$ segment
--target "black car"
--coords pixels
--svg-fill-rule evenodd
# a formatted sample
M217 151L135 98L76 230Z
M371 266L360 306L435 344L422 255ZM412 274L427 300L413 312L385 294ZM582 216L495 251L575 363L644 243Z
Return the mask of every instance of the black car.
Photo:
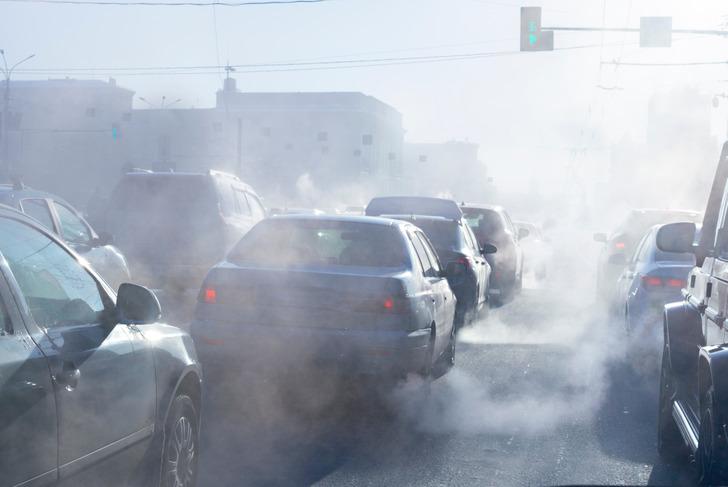
M114 235L115 241L128 258L132 273L138 281L156 290L161 290L164 297L192 297L192 302L208 269L223 258L229 249L257 222L265 217L265 210L255 191L236 176L216 171L205 173L184 173L139 171L126 174L113 190L106 215L106 230Z
M205 368L215 385L238 379L243 374L252 370L282 370L301 371L317 376L312 370L329 369L349 377L360 377L385 387L413 373L427 378L440 376L448 370L455 360L455 299L431 244L421 230L410 224L388 219L350 216L297 216L273 217L260 222L231 251L225 260L211 269L202 287L192 329Z
M698 243L694 245L697 224L690 220L663 225L657 232L656 243L659 250L663 252L694 254L696 265L690 273L682 293L684 299L665 305L663 317L663 347L660 378L657 443L659 453L670 461L687 459L689 453L694 456L699 483L705 485L726 485L728 478L728 353L726 341L726 317L728 313L728 216L725 209L728 204L728 141L723 148L708 200Z
M201 374L191 337L175 327L157 322L161 311L156 297L147 289L131 284L122 284L117 296L86 262L48 230L18 211L2 206L0 216L0 486L54 485L73 486L193 486L196 477L201 396Z
M495 252L496 248L489 243L479 247L471 230L462 218L462 213L454 201L445 199L421 197L382 197L372 199L366 209L366 214L370 216L384 216L410 222L423 230L434 246L441 261L451 268L447 279L458 300L456 311L456 323L458 327L475 321L480 311L487 310L491 273L491 268L485 258L485 254Z
M478 244L482 247L489 243L497 246L498 252L487 257L489 262L493 269L490 281L490 292L495 302L507 302L522 289L523 277L523 254L519 240L529 235L527 228L517 229L505 209L499 206L468 204L462 204L462 211L466 220L475 234Z
M0 184L0 203L14 208L34 218L40 223L63 238L66 243L91 263L91 264L115 290L123 282L130 282L130 272L125 257L112 243L111 236L104 234L99 235L95 231L72 205L58 196L47 192L30 188L20 183L13 184Z

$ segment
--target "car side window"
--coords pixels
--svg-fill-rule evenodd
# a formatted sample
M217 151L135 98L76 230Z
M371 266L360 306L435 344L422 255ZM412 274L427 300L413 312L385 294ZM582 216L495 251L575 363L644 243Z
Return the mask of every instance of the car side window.
M649 245L647 243L651 236L653 232L650 232L642 238L637 247L632 257L631 261L634 263L639 262L643 262L648 260Z
M728 259L728 224L727 220L728 208L728 185L726 185L723 196L720 209L716 232L715 233L715 242L714 242L717 254L720 258L724 260Z
M263 219L265 216L265 211L263 207L258 198L254 195L250 193L246 192L245 195L251 211L253 218L257 220Z
M471 228L467 224L463 224L463 230L465 234L466 240L469 246L472 250L475 256L480 256L480 251L477 244L477 240Z
M54 225L52 216L46 200L39 198L30 198L21 200L21 205L22 211L38 221L49 230L54 231Z
M28 225L9 218L0 218L0 251L6 259L34 319L39 326L49 328L57 326L99 323L113 306L102 292L99 284L87 270L69 253L60 245L47 236Z
M238 213L244 216L251 216L252 213L246 197L244 191L238 188L234 188L234 193L235 199L236 209Z
M436 252L427 238L424 234L420 232L416 232L416 235L420 240L428 256L429 260L431 264L430 274L427 274L427 277L439 277L441 269L439 261Z
M55 201L53 203L59 219L61 234L66 241L75 244L88 244L91 239L91 234L90 230L83 220L72 210L65 205Z
M414 234L410 233L409 237L414 247L419 259L422 266L423 272L424 277L430 277L432 273L432 264L424 247L422 243L418 237Z
M235 196L233 191L233 187L229 183L222 182L218 183L219 193L220 210L224 216L230 216L237 212L237 206L235 200Z

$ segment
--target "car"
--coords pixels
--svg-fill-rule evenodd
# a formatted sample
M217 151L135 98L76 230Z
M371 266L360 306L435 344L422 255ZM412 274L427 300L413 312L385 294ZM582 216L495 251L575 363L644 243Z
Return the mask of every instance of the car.
M694 456L698 483L705 485L725 485L728 481L728 438L726 434L728 419L728 352L725 334L728 286L728 218L726 210L728 203L728 141L723 147L707 203L699 239L695 246L696 224L691 220L666 224L659 229L656 238L657 247L663 252L694 253L696 265L690 272L682 299L665 305L663 319L663 339L658 406L657 446L660 454L671 462L688 458L688 453Z
M130 271L125 257L118 248L113 245L113 239L106 233L97 234L76 209L68 202L56 195L27 187L21 182L16 182L12 184L0 184L0 203L14 208L32 217L59 236L78 253L88 260L91 264L115 290L123 282L130 282Z
M523 251L520 244L520 240L528 236L528 229L517 230L506 210L499 206L479 204L467 204L463 203L461 207L465 220L473 230L479 246L483 247L487 244L493 244L499 252L486 256L493 270L490 280L490 292L494 303L504 303L510 301L515 295L521 291L523 284Z
M455 298L432 245L422 231L409 223L388 219L351 216L315 216L291 215L270 217L257 224L231 251L225 260L212 268L204 280L191 330L208 377L212 383L223 383L222 377L233 376L233 380L252 370L268 374L270 369L308 372L310 378L313 370L333 370L344 376L389 387L413 373L428 379L445 374L455 361Z
M514 225L519 235L527 235L519 241L523 254L523 273L526 275L531 275L537 279L544 280L547 276L550 263L553 257L553 250L548 240L543 234L541 227L534 223L523 221L513 221Z
M497 249L489 243L480 248L469 226L463 221L462 214L455 201L435 198L417 197L381 197L372 199L365 211L368 216L382 216L409 222L422 229L434 246L440 261L451 265L452 272L448 276L449 284L457 296L456 323L457 328L473 323L481 313L488 310L489 288L491 269L485 257L485 253L494 253Z
M629 257L634 251L641 238L655 225L673 222L688 221L698 223L701 219L701 212L689 210L640 209L630 211L624 219L610 235L603 233L595 233L593 237L595 241L604 244L598 259L597 270L597 296L603 303L614 303L617 280L622 273Z
M624 321L625 329L633 338L635 343L646 351L659 351L662 334L662 317L664 305L681 299L681 290L687 286L687 277L695 264L695 256L691 253L677 253L660 251L656 244L656 237L661 225L656 225L645 235L637 246L625 269L618 279L615 303L613 309L617 318Z
M199 447L202 376L191 337L174 326L159 323L160 305L153 293L143 287L124 282L116 294L88 263L53 232L25 214L3 205L0 209L0 470L0 486L55 485L151 486L194 485Z
M135 279L159 293L164 298L176 303L194 301L203 278L210 267L223 258L227 252L251 227L265 216L266 212L256 192L236 176L217 171L202 173L186 173L138 171L125 174L113 190L106 215L106 230L113 234L117 243L128 258Z

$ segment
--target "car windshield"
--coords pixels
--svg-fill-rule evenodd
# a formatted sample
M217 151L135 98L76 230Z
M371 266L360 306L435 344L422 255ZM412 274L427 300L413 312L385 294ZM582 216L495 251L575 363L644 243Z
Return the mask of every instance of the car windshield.
M403 268L409 263L402 236L396 227L363 223L342 222L322 220L271 220L260 223L243 238L233 249L228 256L228 261L242 265L254 265L270 267L309 266L333 266L387 268Z
M477 235L497 235L502 234L505 230L505 224L503 219L497 211L489 210L484 210L464 209L463 211L467 222L476 234Z

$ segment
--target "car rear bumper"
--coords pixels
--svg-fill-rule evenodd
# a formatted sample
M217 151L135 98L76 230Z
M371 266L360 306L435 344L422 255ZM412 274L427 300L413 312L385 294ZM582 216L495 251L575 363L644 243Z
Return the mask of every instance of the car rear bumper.
M199 357L208 376L231 373L243 370L247 372L309 368L321 368L334 369L342 375L399 377L423 370L430 359L430 328L410 331L364 330L350 330L304 327L281 327L266 325L242 325L197 320L193 323L191 333L194 338Z

